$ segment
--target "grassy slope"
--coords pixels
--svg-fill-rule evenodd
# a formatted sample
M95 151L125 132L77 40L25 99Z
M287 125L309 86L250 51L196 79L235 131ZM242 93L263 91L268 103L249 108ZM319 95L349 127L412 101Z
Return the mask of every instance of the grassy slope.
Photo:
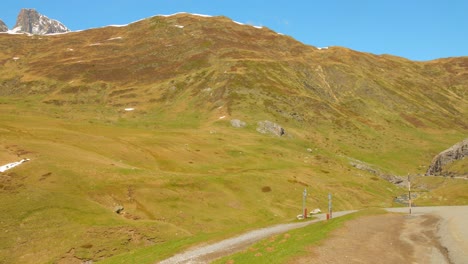
M0 72L0 159L4 164L28 156L30 162L1 175L0 201L2 210L9 213L1 219L0 256L7 262L41 262L80 259L100 260L126 252L132 257L145 256L160 259L183 247L196 242L217 239L260 226L289 221L301 210L301 195L304 188L309 189L308 207L325 208L328 191L334 194L335 210L391 206L393 198L405 192L367 172L354 169L348 162L358 159L386 172L401 175L423 173L434 155L466 136L467 123L461 117L467 114L464 59L416 63L399 58L358 53L338 47L321 52L268 30L238 25L224 18L211 19L180 15L167 18L156 17L122 28L107 28L50 37L1 35ZM447 184L438 186L439 179L423 178L426 183L436 189L420 203L449 203L466 204L466 183L446 178ZM256 133L256 123L267 118L284 126L289 136L280 138ZM248 123L246 128L234 128L228 123L231 118L238 118ZM116 205L124 205L124 216L112 212ZM136 107L134 112L124 112L123 107Z
M132 117L122 117L113 124L99 122L85 109L61 109L61 113L53 106L48 107L2 103L2 145L10 154L4 160L17 161L16 152L32 160L2 176L2 208L10 213L1 220L6 231L2 240L2 254L12 261L41 262L62 257L73 248L70 254L83 259L90 258L97 259L142 246L188 237L214 233L211 237L225 236L222 231L230 233L243 229L290 220L299 211L302 190L307 186L312 194L309 200L310 206L324 208L326 194L332 187L338 192L335 197L337 209L361 206L388 206L391 202L390 197L395 188L388 184L357 172L343 166L339 162L316 153L306 152L307 142L296 139L283 139L260 135L248 128L241 130L230 127L225 121L216 121L210 129L198 127L147 128L144 121L135 122ZM120 216L112 211L116 204L124 205L126 216ZM272 191L264 192L264 187L269 187ZM157 120L160 125L165 120Z

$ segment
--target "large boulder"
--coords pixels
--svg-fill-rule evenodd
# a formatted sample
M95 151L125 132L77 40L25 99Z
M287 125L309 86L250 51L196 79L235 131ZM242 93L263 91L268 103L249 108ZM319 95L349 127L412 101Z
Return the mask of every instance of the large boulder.
M246 123L238 119L232 119L230 122L232 126L238 128L242 128L246 126Z
M468 156L468 138L454 145L448 149L443 151L433 158L430 166L426 173L426 176L432 175L436 175L440 174L445 166L457 160L461 160L466 156Z
M279 125L270 121L266 120L264 121L262 121L258 122L258 124L257 131L263 134L272 134L278 136L282 136L286 134L285 130Z

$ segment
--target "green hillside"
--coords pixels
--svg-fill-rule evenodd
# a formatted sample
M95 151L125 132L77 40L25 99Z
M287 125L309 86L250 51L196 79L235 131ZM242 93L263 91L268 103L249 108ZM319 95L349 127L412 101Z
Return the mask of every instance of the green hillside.
M405 189L384 180L378 175L413 176L421 193L418 204L468 204L467 180L417 176L423 174L436 154L468 136L468 57L450 58L427 62L415 62L388 55L379 56L337 47L319 50L267 29L237 24L224 17L210 18L181 14L167 17L154 17L123 27L108 27L52 36L0 35L0 166L26 158L31 160L0 175L0 199L3 216L0 221L0 263L80 263L85 260L100 261L116 255L137 256L150 264L190 245L216 240L258 227L292 221L302 208L302 191L308 188L308 208L326 208L328 192L333 194L335 210L396 206L394 198L405 193ZM285 135L262 134L257 131L258 123L267 120L284 128ZM466 165L456 163L453 170L466 173ZM245 122L245 127L234 127L230 122L235 119ZM114 211L120 206L124 208L119 214ZM362 170L356 163L372 169Z

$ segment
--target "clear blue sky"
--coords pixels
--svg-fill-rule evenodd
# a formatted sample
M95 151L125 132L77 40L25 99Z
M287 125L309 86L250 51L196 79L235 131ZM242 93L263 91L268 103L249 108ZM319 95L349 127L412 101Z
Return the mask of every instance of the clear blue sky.
M72 30L80 30L114 24L125 24L154 15L184 12L212 15L223 15L239 22L267 27L275 31L291 36L304 43L319 47L328 46L344 46L355 50L379 54L390 54L404 57L414 60L428 60L445 57L468 56L468 0L292 0L130 0L2 0L0 17L10 29L14 26L17 15L21 8L34 8L50 18L58 20Z

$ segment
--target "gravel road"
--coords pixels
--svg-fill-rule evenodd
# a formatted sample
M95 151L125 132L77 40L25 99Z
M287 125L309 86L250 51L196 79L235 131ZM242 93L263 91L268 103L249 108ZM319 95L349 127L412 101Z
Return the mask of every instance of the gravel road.
M412 214L416 215L427 214L435 215L441 218L441 221L437 233L441 244L448 249L449 258L451 262L456 264L460 263L461 264L468 263L468 227L467 223L468 215L468 206L443 206L439 207L412 207ZM408 208L392 208L386 210L393 212L408 212Z
M246 248L250 245L260 240L276 234L287 232L289 230L303 227L310 224L321 221L326 220L326 214L314 215L318 218L311 221L306 221L298 223L282 224L252 231L233 238L228 239L209 245L193 249L176 255L160 262L160 264L174 264L185 263L189 264L204 263L208 263L209 261L225 255L228 255ZM332 217L339 217L356 211L351 209L351 211L334 212Z
M319 214L315 220L304 222L278 225L271 227L255 230L236 237L224 240L213 244L200 247L181 253L160 262L162 264L169 264L188 263L192 264L201 263L208 263L214 259L240 251L260 240L276 234L283 233L289 230L303 227L316 222L326 220L326 214ZM468 219L468 206L445 206L443 207L413 207L412 212L412 216L431 215L435 215L441 219L438 229L433 231L436 232L442 246L447 248L450 260L449 264L468 263L468 227L465 220ZM433 263L447 263L440 254L436 253L431 257ZM388 208L387 211L392 212L408 213L408 208ZM351 213L356 211L345 211L341 212L335 212L332 216L337 217ZM418 226L421 224L417 221L413 225ZM410 231L403 231L407 233Z

